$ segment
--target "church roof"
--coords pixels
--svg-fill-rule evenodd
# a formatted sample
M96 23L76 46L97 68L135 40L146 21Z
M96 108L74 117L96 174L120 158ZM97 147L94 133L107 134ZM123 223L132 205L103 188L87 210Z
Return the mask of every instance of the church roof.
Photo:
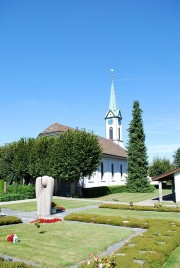
M127 158L127 151L123 148L115 143L111 140L98 136L98 138L99 142L103 149L103 155L113 156L116 157ZM63 132L69 130L74 130L76 129L66 126L62 125L58 123L55 123L51 125L39 134L39 136L48 136L61 134Z

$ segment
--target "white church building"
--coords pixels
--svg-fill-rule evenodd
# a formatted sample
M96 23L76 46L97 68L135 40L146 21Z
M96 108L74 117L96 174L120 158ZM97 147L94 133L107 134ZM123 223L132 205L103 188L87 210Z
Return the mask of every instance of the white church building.
M105 127L106 131L105 134L105 138L101 137L98 137L100 143L103 149L102 158L99 166L97 170L93 173L91 177L80 178L80 183L83 188L87 188L96 187L106 186L125 185L126 181L127 163L127 152L123 145L122 132L122 118L120 110L118 107L116 98L114 85L113 76L112 77L111 87L110 94L109 107L105 117ZM60 123L54 123L38 135L41 136L59 135L63 132L69 129L73 130L73 128L59 124ZM56 193L61 188L63 192L68 186L68 182L57 182L56 189Z

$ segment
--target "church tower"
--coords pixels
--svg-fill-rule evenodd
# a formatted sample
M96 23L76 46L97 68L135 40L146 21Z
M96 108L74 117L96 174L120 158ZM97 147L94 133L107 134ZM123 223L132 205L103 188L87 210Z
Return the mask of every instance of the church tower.
M105 118L106 130L106 137L107 139L111 139L113 141L117 144L124 148L123 144L122 135L122 127L121 122L122 118L121 113L118 107L115 94L114 82L114 78L113 69L111 69L111 74L112 72L111 78L112 76L111 87L110 95L109 108Z

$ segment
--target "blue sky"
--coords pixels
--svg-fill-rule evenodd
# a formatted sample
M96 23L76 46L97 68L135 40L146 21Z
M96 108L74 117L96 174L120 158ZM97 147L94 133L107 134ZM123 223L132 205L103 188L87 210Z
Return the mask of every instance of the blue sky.
M117 101L123 117L123 139L126 145L128 138L127 128L132 118L132 108L134 100L139 100L143 115L144 129L146 136L146 144L150 161L156 156L169 158L171 161L174 153L180 146L180 15L180 1L175 0L54 0L0 0L0 90L1 94L0 117L1 130L0 137L0 145L18 140L22 137L35 137L52 123L56 122L73 127L84 128L101 136L105 136L105 123L104 118L108 109L111 79L110 72L111 67L115 70L115 86Z

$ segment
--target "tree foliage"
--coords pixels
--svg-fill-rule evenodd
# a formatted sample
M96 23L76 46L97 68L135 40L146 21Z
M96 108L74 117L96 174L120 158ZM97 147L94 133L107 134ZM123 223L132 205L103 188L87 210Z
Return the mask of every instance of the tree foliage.
M145 136L143 126L142 115L142 111L140 108L139 102L138 101L134 101L132 115L132 119L129 126L128 133L129 131L128 150L128 171L127 188L129 192L148 192L152 190L152 188L147 178L148 172L147 147L146 149L145 142Z
M179 147L173 156L174 160L173 161L174 166L176 167L180 167L180 149Z
M0 177L4 178L7 182L11 183L12 181L17 182L21 181L24 179L27 183L31 181L32 182L39 176L48 175L62 181L78 181L81 177L90 176L97 168L100 162L102 151L97 138L94 134L78 130L72 131L68 130L60 135L61 136L40 137L36 139L20 139L19 141L0 147Z
M164 158L160 158L156 157L157 158L154 158L152 162L149 166L149 176L152 177L165 173L173 169L174 167L172 163L168 159Z

